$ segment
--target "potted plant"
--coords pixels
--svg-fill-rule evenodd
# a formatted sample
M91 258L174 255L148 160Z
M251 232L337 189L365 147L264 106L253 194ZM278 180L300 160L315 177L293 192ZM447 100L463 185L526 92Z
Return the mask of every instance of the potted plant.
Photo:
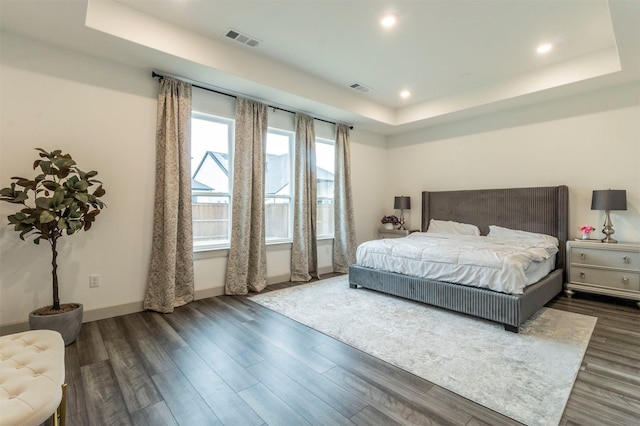
M381 219L381 223L384 224L385 229L390 229L388 230L394 229L394 226L398 225L400 222L398 218L394 215L389 215L391 216L385 216Z
M81 230L89 230L98 214L105 205L100 199L105 193L100 181L95 179L96 171L82 172L69 154L62 154L62 150L46 151L38 147L39 157L33 164L33 169L39 169L39 174L34 178L12 177L13 182L6 188L0 189L0 200L23 206L21 210L8 216L9 224L14 226L14 230L20 233L19 238L24 241L25 237L32 238L35 244L45 241L50 244L52 256L52 305L37 309L29 314L29 324L31 329L51 329L61 332L66 346L72 343L78 335L82 321L82 304L76 303L61 304L59 298L59 286L57 272L58 240L64 235L71 235ZM89 188L98 185L91 193Z

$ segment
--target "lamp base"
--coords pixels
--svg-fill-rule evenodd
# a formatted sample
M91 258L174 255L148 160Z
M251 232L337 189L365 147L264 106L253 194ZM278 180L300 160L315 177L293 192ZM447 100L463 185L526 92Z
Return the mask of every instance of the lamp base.
M601 240L602 243L617 243L617 240L614 239L610 236L615 233L615 232L612 225L610 217L610 212L606 210L606 218L603 230L602 231L605 236L606 237Z
M406 230L406 228L404 226L405 222L404 218L403 209L401 209L401 213L400 222L399 221L400 226L399 226L398 230Z

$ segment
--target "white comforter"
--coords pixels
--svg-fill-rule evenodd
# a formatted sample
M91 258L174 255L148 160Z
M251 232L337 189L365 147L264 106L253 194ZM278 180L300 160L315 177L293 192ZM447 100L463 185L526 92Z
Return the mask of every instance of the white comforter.
M357 250L357 264L361 266L409 275L485 288L509 294L521 294L528 283L525 271L535 262L545 262L558 252L557 246L551 243L540 241L510 240L481 236L457 236L428 233L414 233L404 238L375 240L361 244Z

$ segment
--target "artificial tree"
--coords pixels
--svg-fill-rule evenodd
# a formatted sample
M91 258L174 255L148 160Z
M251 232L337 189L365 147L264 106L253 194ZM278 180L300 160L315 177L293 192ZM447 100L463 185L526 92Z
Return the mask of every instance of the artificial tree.
M0 189L0 200L24 206L21 210L8 216L9 224L14 226L14 230L20 233L19 237L23 240L27 237L33 237L33 242L38 245L42 239L50 244L52 252L52 276L53 304L35 311L39 315L55 314L65 311L65 304L61 307L58 292L57 259L57 240L64 235L71 235L82 229L89 230L96 217L106 205L99 199L106 193L101 182L96 179L97 171L84 172L77 167L75 162L69 154L62 154L62 150L46 151L38 147L39 157L33 164L33 169L39 169L40 173L34 178L12 177L13 182L6 188ZM98 186L91 193L89 189L97 184Z

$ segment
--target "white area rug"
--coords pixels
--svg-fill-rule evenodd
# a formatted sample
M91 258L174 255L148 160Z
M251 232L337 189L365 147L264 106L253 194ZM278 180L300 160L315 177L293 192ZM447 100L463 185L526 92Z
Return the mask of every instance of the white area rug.
M597 318L544 307L522 326L518 334L505 331L502 325L360 288L349 289L348 278L343 276L249 297L255 302L284 315L489 408L528 425L557 425L561 418Z

